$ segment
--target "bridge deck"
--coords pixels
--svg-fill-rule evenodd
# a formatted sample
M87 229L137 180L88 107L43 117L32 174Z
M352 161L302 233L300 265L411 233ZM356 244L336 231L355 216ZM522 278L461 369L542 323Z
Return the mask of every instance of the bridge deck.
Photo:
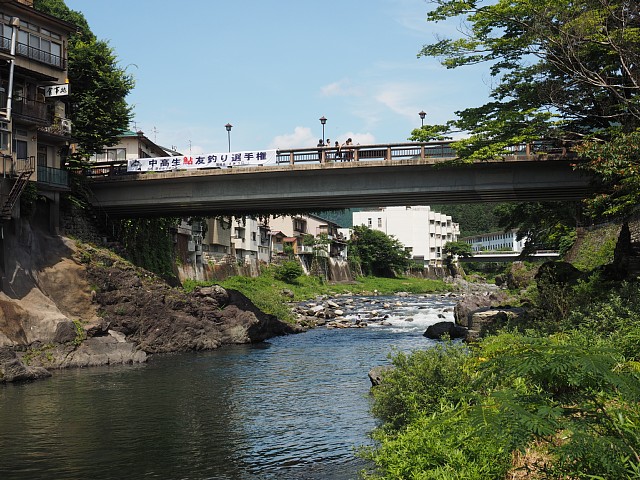
M115 216L165 216L212 215L230 213L287 213L361 207L450 203L557 200L577 200L590 193L589 179L571 167L575 159L562 155L514 155L497 160L465 164L455 163L443 148L440 156L427 155L426 145L409 144L412 148L388 146L359 146L359 154L375 151L392 155L394 151L409 155L402 158L371 158L348 162L335 162L318 160L318 149L304 149L300 151L279 152L279 156L286 156L295 161L271 166L137 173L123 174L121 166L95 166L91 183L95 196L94 203ZM316 156L314 161L299 160L300 154Z

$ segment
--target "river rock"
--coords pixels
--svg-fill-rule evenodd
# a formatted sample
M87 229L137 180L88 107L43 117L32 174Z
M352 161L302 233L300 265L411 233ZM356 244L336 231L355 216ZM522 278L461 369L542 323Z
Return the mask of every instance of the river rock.
M471 318L469 326L469 333L467 339L471 341L476 340L492 329L492 327L496 328L504 325L510 321L514 320L525 314L525 309L516 307L494 308L489 307L476 311L471 314Z
M74 341L78 335L75 325L72 321L62 321L57 324L54 337L53 338L53 342L58 343L66 343Z
M433 325L429 326L423 335L427 338L432 339L440 339L447 334L451 339L461 338L465 338L467 334L467 329L461 326L457 325L452 322L439 322Z
M456 323L462 326L469 327L471 326L471 317L472 313L482 308L486 308L494 305L498 305L506 300L507 296L502 292L484 292L486 293L478 294L466 295L458 301L454 308L454 318Z
M50 377L51 373L44 368L27 366L19 359L14 351L8 348L0 348L0 383L5 383L29 381Z
M368 374L370 380L373 386L377 386L381 384L383 380L385 374L392 370L394 368L390 366L378 366L371 368Z
M289 289L282 289L281 292L282 295L289 298L293 299L295 295L294 292Z
M133 343L124 341L124 335L111 335L89 338L76 349L69 353L59 367L85 367L105 365L117 365L139 363L147 362L147 354L141 350Z
M217 305L221 307L227 305L229 301L229 297L227 292L224 288L219 285L215 285L211 286L203 287L198 287L194 290L193 295L197 297L207 297L214 300Z

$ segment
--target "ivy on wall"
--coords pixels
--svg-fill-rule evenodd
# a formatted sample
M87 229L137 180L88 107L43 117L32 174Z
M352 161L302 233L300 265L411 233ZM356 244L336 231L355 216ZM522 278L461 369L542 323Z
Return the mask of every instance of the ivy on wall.
M119 220L116 230L118 239L124 247L127 257L133 263L166 278L174 275L174 244L173 237L180 219L174 218L141 218L137 219L127 219Z

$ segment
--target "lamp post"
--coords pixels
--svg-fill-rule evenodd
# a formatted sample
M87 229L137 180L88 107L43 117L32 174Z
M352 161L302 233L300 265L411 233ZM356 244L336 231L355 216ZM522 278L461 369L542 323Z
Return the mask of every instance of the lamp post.
M233 126L229 123L228 122L225 126L226 129L228 133L228 150L230 153L230 133L231 129Z
M421 127L425 126L424 125L424 119L426 115L426 112L420 110L419 115L421 119Z
M325 138L325 126L327 119L323 116L319 119L322 125L322 143L324 146Z

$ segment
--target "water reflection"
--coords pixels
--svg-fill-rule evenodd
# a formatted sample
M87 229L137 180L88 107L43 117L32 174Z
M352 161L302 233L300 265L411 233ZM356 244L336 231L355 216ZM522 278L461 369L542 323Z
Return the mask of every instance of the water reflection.
M421 336L427 324L436 322L450 301L436 297L427 299L409 298L392 313L391 326L344 330L317 329L306 334L277 338L261 345L228 347L210 352L152 357L147 365L98 368L55 372L54 378L33 384L0 386L0 478L4 480L33 478L84 479L158 478L165 479L352 479L363 465L353 454L355 448L368 442L367 434L376 424L369 414L369 381L366 373L372 366L384 363L392 347L404 350L429 347L430 341Z

